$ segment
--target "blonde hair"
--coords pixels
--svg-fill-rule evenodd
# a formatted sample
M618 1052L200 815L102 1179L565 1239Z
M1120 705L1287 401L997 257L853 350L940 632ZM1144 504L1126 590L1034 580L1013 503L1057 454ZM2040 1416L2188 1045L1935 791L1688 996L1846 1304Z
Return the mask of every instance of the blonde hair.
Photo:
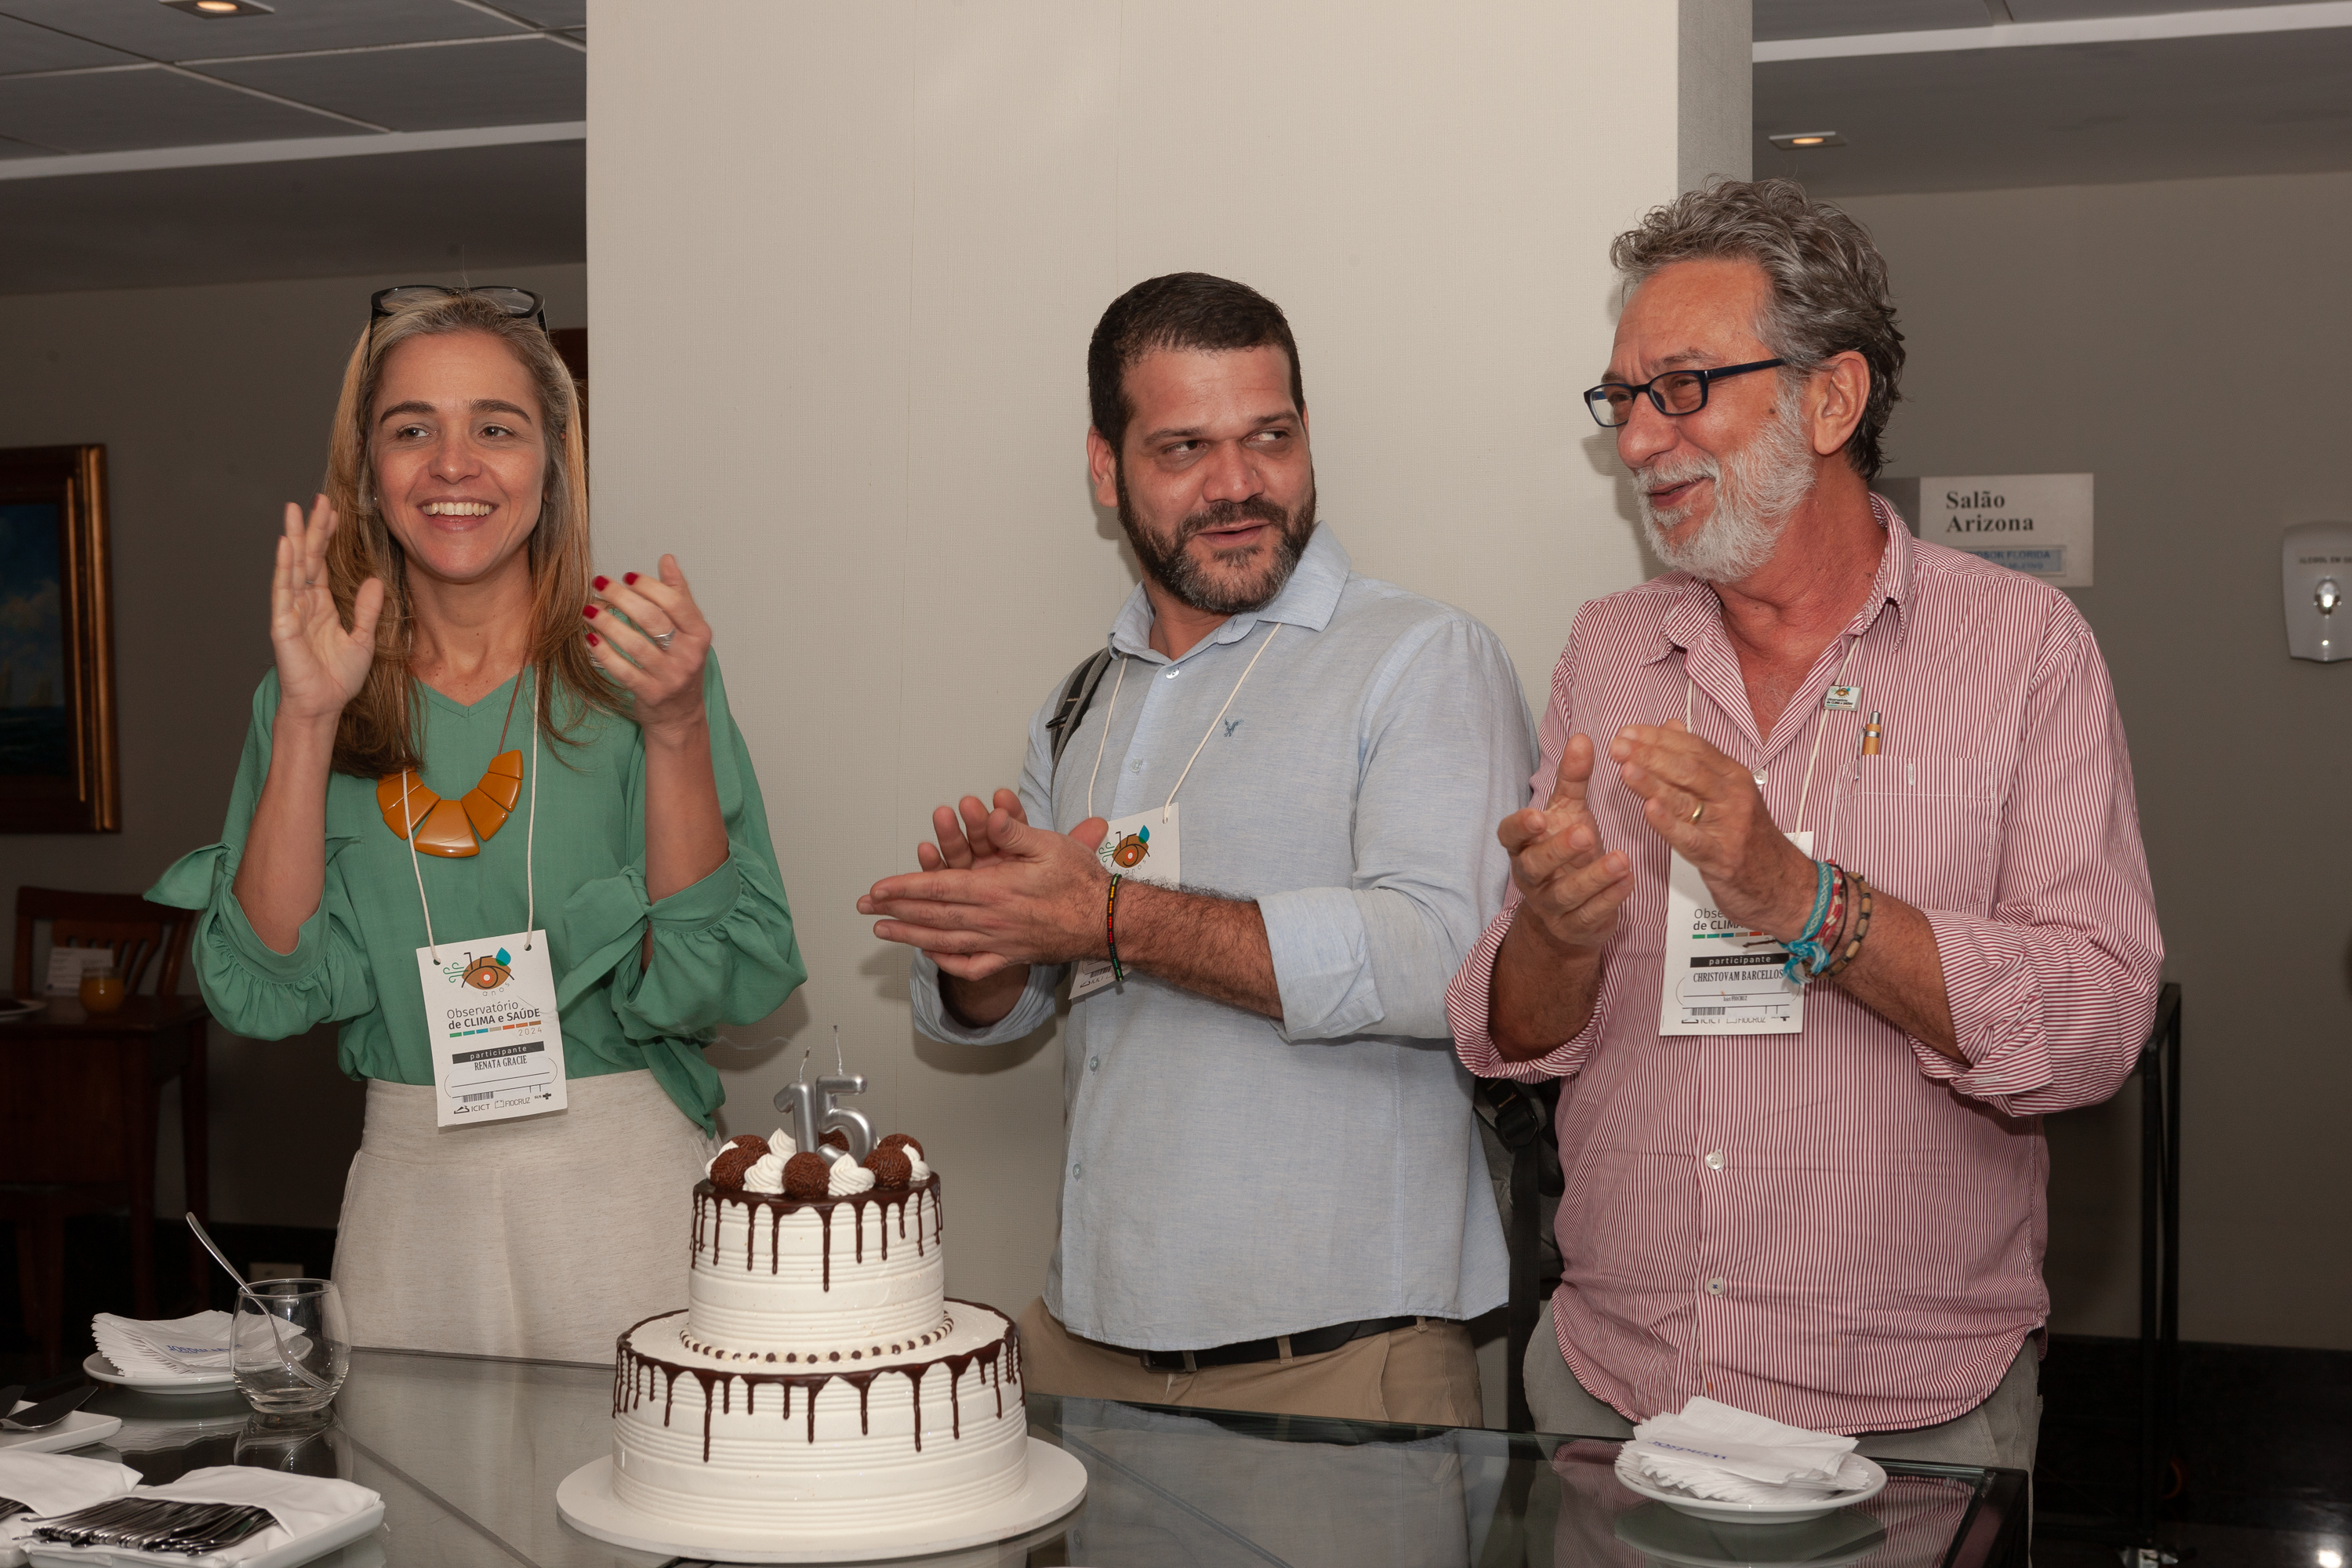
M372 415L384 363L394 348L414 338L481 331L503 342L530 376L540 402L546 462L541 512L526 545L532 584L531 632L527 663L537 674L535 700L542 730L555 742L575 744L571 731L592 710L621 714L625 700L591 660L580 633L580 607L591 601L592 570L584 449L575 383L544 331L530 320L512 316L478 295L457 293L393 308L361 335L347 363L332 428L326 491L341 521L325 553L331 590L347 626L361 585L373 575L386 585L373 667L360 692L344 708L336 734L334 769L372 778L422 765L421 708L412 672L414 622L405 552L384 521L371 461ZM559 718L554 699L561 691L568 712Z

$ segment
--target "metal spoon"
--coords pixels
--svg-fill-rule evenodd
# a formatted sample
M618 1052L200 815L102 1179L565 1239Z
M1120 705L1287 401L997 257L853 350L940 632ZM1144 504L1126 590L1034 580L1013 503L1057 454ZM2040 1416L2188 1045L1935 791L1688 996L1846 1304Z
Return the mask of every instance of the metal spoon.
M287 1349L278 1320L274 1314L265 1311L260 1314L268 1325L278 1358L287 1370L313 1388L324 1390L331 1386L329 1382L316 1375L292 1357ZM235 1280L242 1293L252 1294L251 1287L215 1243L198 1217L191 1211L185 1214L186 1223L195 1237L225 1271Z

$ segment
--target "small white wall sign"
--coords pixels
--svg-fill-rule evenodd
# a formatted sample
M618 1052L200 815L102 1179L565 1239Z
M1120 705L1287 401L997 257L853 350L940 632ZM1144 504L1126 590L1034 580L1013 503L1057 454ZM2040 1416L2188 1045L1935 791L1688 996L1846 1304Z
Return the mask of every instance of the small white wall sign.
M1969 552L2063 587L2090 587L2094 583L2093 477L2090 473L2030 475L1928 477L1919 479L1917 531L1920 538Z

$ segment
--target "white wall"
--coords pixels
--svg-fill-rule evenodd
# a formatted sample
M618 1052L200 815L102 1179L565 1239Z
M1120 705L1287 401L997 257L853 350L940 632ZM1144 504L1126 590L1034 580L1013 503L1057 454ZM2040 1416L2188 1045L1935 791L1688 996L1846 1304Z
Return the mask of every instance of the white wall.
M257 683L268 668L267 578L284 501L308 500L322 482L329 429L343 366L374 290L411 276L0 297L0 338L8 374L0 377L0 447L97 442L108 446L123 831L110 835L0 835L0 908L12 909L18 884L139 893L177 856L217 839ZM336 1070L331 1028L278 1044L245 1040L212 1031L212 1188L215 1216L247 1224L335 1225L345 1169L358 1141L362 1089ZM507 269L493 279L531 286L547 297L551 326L578 326L585 321L585 269L578 266ZM180 1202L177 1091L164 1107L162 1213Z
M1886 253L1912 354L1889 440L1894 474L2095 472L2097 585L2074 592L2111 667L2128 734L2171 977L2184 988L2182 1319L2189 1338L2352 1350L2352 1253L2341 1195L2344 1107L2352 1101L2352 843L2337 829L2352 774L2352 670L2288 659L2280 605L2280 530L2298 521L2352 518L2342 470L2352 392L2336 368L2352 355L2343 258L2352 252L2352 174L1846 199ZM2129 1334L2137 1314L2137 1101L2132 1089L2107 1106L2052 1120L2053 1325L2063 1330Z
M739 0L679 9L596 1L590 84L590 225L598 526L608 563L676 547L718 626L734 704L761 770L812 979L780 1018L720 1051L733 1129L767 1129L769 1095L837 1022L883 1125L921 1136L961 1193L950 1289L1017 1309L1042 1287L1061 1147L1059 1054L1049 1035L992 1050L939 1047L911 1035L901 952L877 942L852 902L877 877L908 867L932 805L1015 779L1027 715L1101 635L1135 577L1114 521L1091 507L1082 462L1087 336L1108 300L1144 277L1193 268L1248 280L1288 310L1300 344L1326 516L1363 569L1469 607L1501 632L1539 696L1579 602L1643 575L1612 461L1576 395L1604 365L1612 321L1607 238L1677 188L1678 50L1746 51L1747 5L1717 0L1686 29L1675 6L1507 0L1441 7L1389 0L1169 7L1095 0L838 4ZM1744 100L1708 129L1711 147L1745 147Z

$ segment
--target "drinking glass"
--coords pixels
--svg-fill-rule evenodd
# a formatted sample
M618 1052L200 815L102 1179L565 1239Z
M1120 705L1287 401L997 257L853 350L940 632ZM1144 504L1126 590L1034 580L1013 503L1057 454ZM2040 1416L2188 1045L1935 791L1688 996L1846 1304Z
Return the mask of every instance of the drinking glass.
M79 996L83 1008L92 1014L111 1013L121 1006L126 992L118 968L109 964L86 969L79 979Z
M232 1328L232 1370L236 1388L262 1416L295 1415L320 1410L335 1397L348 1372L350 1345L344 1309L337 1288L331 1280L302 1278L256 1281L240 1289Z

